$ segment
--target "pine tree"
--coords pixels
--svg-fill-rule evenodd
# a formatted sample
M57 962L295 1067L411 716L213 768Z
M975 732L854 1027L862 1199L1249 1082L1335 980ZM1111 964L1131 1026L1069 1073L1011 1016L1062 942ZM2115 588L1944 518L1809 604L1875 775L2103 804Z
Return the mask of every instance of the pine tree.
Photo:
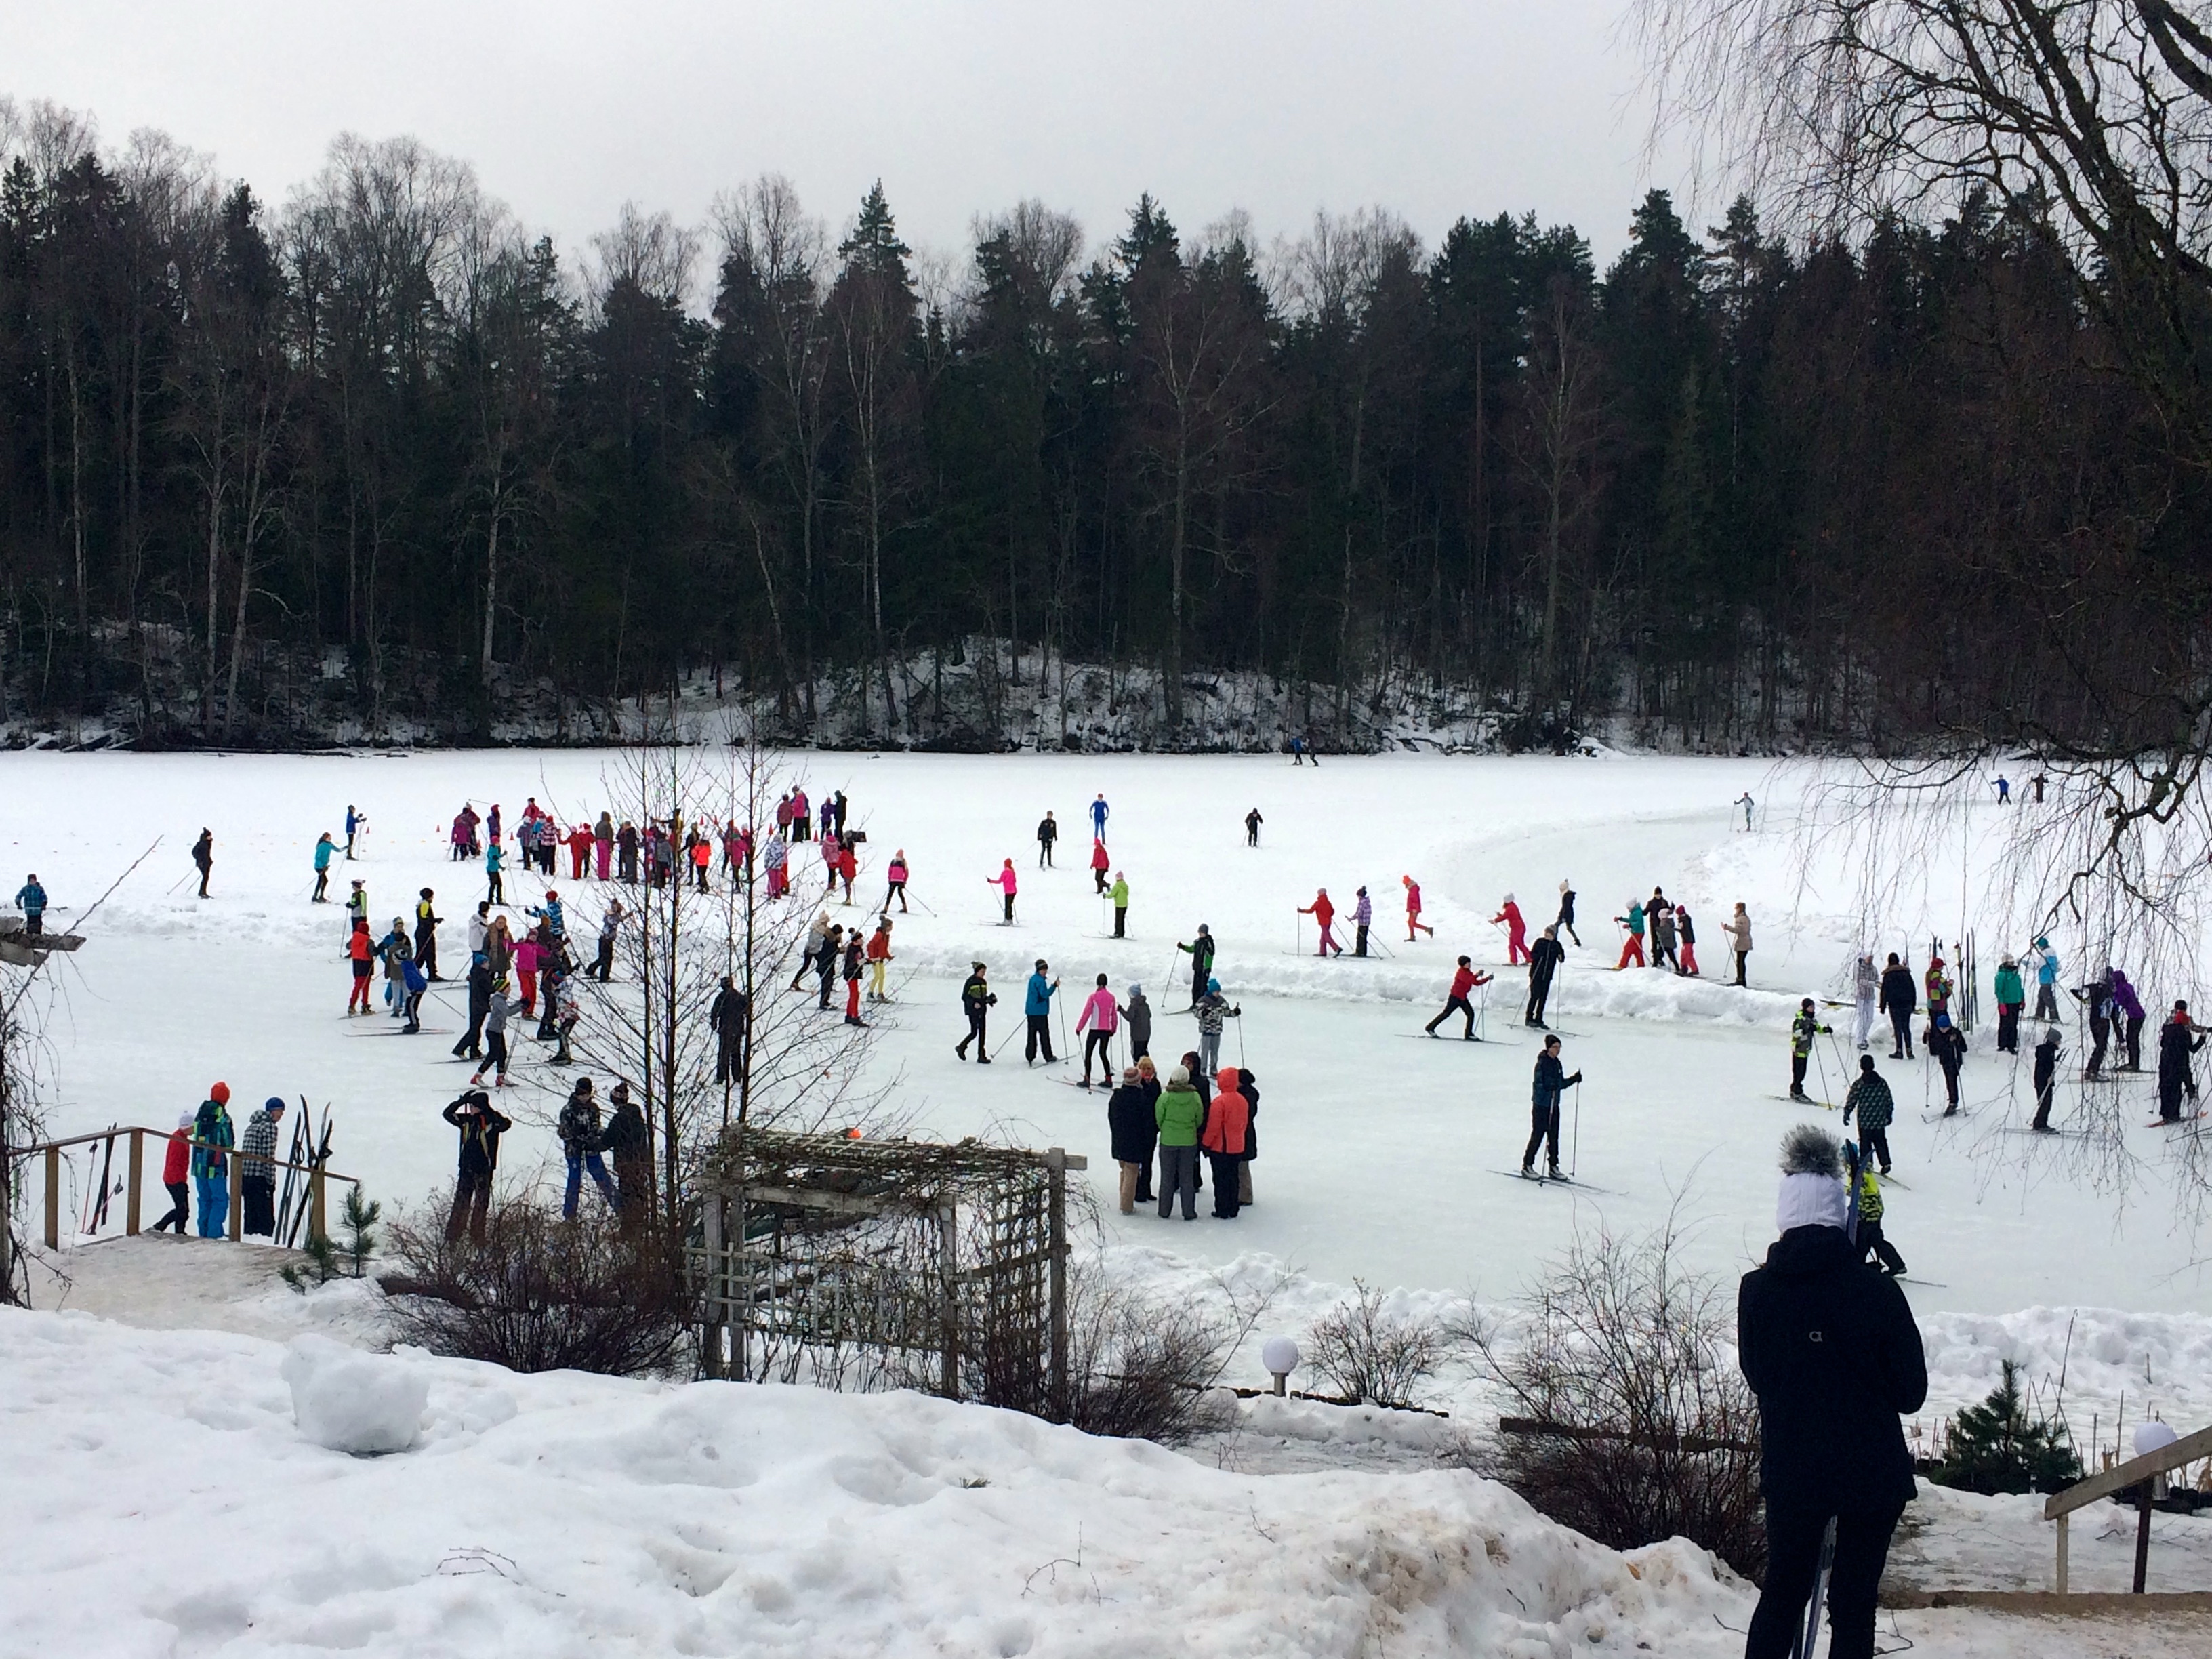
M1988 1495L2057 1491L2081 1478L2081 1469L2063 1425L2040 1416L2031 1420L2019 1384L2016 1364L2002 1361L2001 1382L1980 1406L1963 1408L1951 1422L1943 1461L1929 1477L1939 1483Z

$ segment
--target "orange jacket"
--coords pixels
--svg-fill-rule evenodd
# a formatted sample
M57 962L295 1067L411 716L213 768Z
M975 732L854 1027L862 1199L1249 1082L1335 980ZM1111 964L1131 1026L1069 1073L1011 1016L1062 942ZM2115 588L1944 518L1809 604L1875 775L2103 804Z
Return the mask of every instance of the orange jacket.
M1216 1093L1208 1109L1200 1143L1209 1152L1229 1156L1242 1156L1247 1149L1250 1110L1249 1103L1238 1090L1242 1077L1237 1067L1223 1067L1218 1077L1222 1089Z

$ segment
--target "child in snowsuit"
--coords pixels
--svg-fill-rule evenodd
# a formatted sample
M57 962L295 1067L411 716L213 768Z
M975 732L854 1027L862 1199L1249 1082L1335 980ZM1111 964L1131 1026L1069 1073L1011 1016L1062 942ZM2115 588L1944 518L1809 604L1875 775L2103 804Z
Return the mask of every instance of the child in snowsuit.
M1862 1167L1859 1172L1857 1242L1862 1249L1862 1260L1869 1255L1875 1258L1880 1269L1893 1277L1902 1277L1906 1272L1906 1265L1898 1250L1886 1238L1882 1224L1886 1206L1879 1182L1872 1168Z
M1457 965L1444 1007L1424 1028L1427 1035L1436 1037L1437 1025L1456 1010L1464 1016L1463 1039L1474 1041L1474 1025L1475 1016L1468 996L1473 988L1491 982L1492 975L1477 973L1472 969L1469 957L1462 954L1457 960Z
M1330 928L1336 911L1324 888L1318 890L1316 898L1311 905L1299 908L1298 914L1315 915L1321 937L1316 955L1326 958L1333 950L1338 957L1343 955L1342 947L1335 943Z
M1966 1048L1964 1036L1952 1024L1948 1013L1937 1014L1928 1040L1928 1048L1944 1074L1948 1103L1943 1116L1954 1115L1960 1109L1959 1075Z
M1241 1017L1241 1006L1231 1006L1222 994L1218 980L1209 980L1206 994L1197 1006L1200 1035L1199 1073L1210 1078L1217 1070L1224 1018Z
M198 1237L212 1240L223 1237L229 1206L228 1149L235 1145L233 1124L226 1110L230 1091L226 1083L216 1083L197 1112L193 1132L195 1144L189 1161L199 1212Z
M1801 1000L1801 1009L1793 1020L1791 1036L1791 1080L1789 1097L1795 1101L1809 1101L1803 1086L1815 1036L1827 1033L1831 1029L1819 1023L1812 998Z
M1701 976L1695 956L1695 931L1691 912L1686 906L1676 906L1675 915L1680 949L1678 971L1686 976Z
M1509 892L1504 896L1500 912L1491 919L1492 926L1502 922L1507 927L1509 966L1522 964L1528 961L1528 952L1526 945L1524 920L1513 895Z

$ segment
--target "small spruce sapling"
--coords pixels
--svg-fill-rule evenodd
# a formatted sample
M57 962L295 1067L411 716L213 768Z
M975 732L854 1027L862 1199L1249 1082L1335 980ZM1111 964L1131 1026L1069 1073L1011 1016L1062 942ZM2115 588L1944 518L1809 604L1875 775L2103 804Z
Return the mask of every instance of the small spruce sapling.
M1962 1408L1951 1423L1942 1461L1929 1474L1936 1483L1990 1495L2058 1491L2081 1479L2082 1470L2063 1425L2045 1417L2031 1417L2021 1389L2015 1362L2004 1360L1999 1385L1981 1405Z
M343 1250L352 1264L351 1276L358 1279L365 1276L366 1262L374 1252L378 1243L376 1227L380 1218L380 1200L364 1200L359 1186L349 1187L341 1219L346 1235Z

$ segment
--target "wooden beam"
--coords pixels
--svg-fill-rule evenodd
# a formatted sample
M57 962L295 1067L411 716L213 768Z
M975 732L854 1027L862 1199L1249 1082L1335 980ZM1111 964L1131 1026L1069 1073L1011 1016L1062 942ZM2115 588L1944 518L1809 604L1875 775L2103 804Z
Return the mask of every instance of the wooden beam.
M141 1188L143 1161L143 1130L133 1127L129 1132L128 1174L128 1190L126 1204L126 1233L131 1236L137 1236L141 1231Z
M2201 1457L2212 1456L2212 1425L2206 1426L2162 1448L2138 1456L2080 1482L2047 1498L2044 1517L2051 1520L2119 1491L2172 1471Z

